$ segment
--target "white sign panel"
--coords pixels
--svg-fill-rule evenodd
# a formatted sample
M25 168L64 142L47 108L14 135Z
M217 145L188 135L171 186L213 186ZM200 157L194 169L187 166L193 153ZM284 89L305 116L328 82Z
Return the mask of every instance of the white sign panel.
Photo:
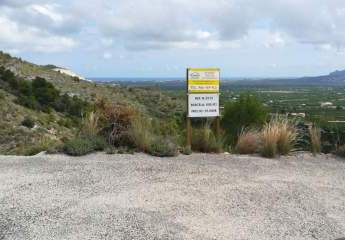
M188 117L215 117L219 116L219 94L189 94L188 97Z

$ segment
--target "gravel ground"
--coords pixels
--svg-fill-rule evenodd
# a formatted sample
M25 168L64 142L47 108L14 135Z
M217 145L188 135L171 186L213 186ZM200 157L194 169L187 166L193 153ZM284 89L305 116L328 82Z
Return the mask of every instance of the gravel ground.
M40 155L32 157L18 157L0 156L0 239L143 239L227 239L333 239L345 237L345 161L326 155L315 157L305 154L272 160L249 156L196 154L174 158L156 158L142 154L128 155L107 155L100 153L82 157L74 158L61 155Z

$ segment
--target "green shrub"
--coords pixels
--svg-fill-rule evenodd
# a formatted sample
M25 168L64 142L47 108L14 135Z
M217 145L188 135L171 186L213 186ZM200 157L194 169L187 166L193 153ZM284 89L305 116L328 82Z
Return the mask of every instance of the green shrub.
M149 153L154 156L163 157L168 157L177 156L178 154L178 146L171 140L167 138L163 137L155 137L155 139L151 142L149 150Z
M55 143L57 144L54 144L48 147L48 149L46 151L47 154L53 154L62 153L64 149L64 145L60 143Z
M33 156L41 152L43 152L47 150L47 146L39 145L33 145L35 146L31 146L27 148L26 148L23 154L25 156Z
M93 141L87 138L80 138L78 137L67 141L64 145L63 150L66 154L73 156L80 156L85 155L94 151L95 150L95 146Z
M19 153L20 155L31 156L35 155L41 152L47 151L51 146L56 145L56 143L55 141L48 138L42 137L42 138L37 140L37 142L30 146L25 146L21 149Z
M108 145L108 144L104 138L100 136L95 136L91 138L89 138L93 145L94 152L95 151L102 151L106 149Z
M183 153L181 154L187 155L191 155L192 154L192 150L190 146L185 146L187 147L183 147L181 152Z
M242 129L247 128L260 128L265 122L267 118L267 110L263 105L256 97L248 95L241 95L237 101L233 102L229 102L225 104L224 112L222 120L222 125L225 131L226 142L229 144L234 144Z
M25 126L26 127L31 129L32 128L35 126L35 123L33 119L29 117L25 117L23 121L22 120L21 125Z

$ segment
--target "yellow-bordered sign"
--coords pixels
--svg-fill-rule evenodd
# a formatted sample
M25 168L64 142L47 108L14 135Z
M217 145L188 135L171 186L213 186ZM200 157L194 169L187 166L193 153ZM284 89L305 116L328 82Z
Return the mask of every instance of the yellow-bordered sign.
M191 93L219 93L220 77L220 69L218 68L188 68L187 70L187 74L188 92Z

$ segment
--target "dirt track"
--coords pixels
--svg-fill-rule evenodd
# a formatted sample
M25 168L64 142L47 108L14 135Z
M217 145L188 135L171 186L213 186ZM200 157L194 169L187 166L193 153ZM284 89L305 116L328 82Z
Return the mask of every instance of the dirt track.
M78 158L73 158L60 155L43 155L32 157L10 157L0 156L0 239L172 239L295 239L333 239L345 237L345 161L324 155L316 157L301 154L297 156L272 160L245 156L196 154L174 158L155 158L143 154L129 155L106 155L100 153Z

